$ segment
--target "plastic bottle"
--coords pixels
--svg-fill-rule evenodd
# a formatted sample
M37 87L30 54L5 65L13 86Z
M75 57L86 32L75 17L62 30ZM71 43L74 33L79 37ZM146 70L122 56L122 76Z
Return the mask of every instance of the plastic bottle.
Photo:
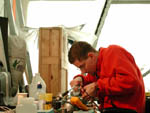
M37 101L39 100L39 95L45 93L42 89L42 84L40 83L37 84L37 89L34 97L36 102Z
M38 101L37 108L39 110L43 110L44 102L44 97L45 99L44 95L45 97L45 92L42 88L42 84L40 83L38 83L37 86L37 91L34 98L35 98L35 101Z
M45 82L40 75L40 73L35 73L35 76L33 76L32 82L29 86L29 96L31 97L35 97L35 95L37 91L37 84L41 83L42 87L42 89L46 94L46 83Z
M34 103L34 98L30 97L29 98L25 97L27 98L22 98L21 97L20 102L16 107L16 113L37 113L37 107Z

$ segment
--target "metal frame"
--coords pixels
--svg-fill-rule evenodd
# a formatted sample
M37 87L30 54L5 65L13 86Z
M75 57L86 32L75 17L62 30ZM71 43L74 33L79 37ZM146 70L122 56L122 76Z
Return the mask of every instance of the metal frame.
M106 0L104 6L103 10L100 17L99 21L97 25L97 27L95 31L95 35L97 36L97 40L94 42L93 46L95 49L99 38L99 34L100 35L104 22L106 17L111 4L112 0Z
M96 48L97 42L99 38L101 31L103 27L104 22L106 17L111 4L150 4L150 0L111 0L111 2L107 2L110 0L106 0L106 2L103 10L98 23L97 27L95 31L95 35L98 37L94 44L95 49Z
M112 4L149 4L150 2L150 0L112 0Z

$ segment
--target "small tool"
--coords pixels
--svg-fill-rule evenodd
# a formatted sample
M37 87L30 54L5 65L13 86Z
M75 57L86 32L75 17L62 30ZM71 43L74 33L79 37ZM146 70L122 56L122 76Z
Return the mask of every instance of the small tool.
M62 97L66 96L68 93L76 87L79 87L77 86L73 86L72 88L63 93L62 92Z
M91 100L91 104L92 102L99 110L99 106L95 103L94 99L95 101L95 97L89 95L84 88L82 88L83 90L87 95L88 96L89 96Z

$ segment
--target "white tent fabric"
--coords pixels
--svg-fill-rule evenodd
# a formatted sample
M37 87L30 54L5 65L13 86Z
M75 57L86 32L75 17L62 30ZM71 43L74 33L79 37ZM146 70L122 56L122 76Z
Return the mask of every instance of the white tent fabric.
M16 25L13 14L12 5L12 1L10 0L5 0L4 3L4 12L5 12L4 16L9 18L9 31L11 35L18 35L18 31L16 27Z
M38 57L36 59L36 65L34 60L34 64L32 60L33 57L35 61L34 55L35 56L38 56L38 43L39 32L39 28L34 28L26 27L26 20L25 15L27 12L27 8L29 1L27 0L16 0L16 20L14 17L12 9L12 0L4 0L5 10L5 17L8 17L9 19L9 36L17 36L24 39L27 43L27 46L30 56L31 63L31 67L36 67L35 71L33 69L33 73L34 72L38 72ZM63 24L62 22L62 26L59 27L63 27L64 30L68 37L67 38L74 41L86 41L93 45L98 39L98 37L93 34L92 34L79 30L80 25L74 27L72 28L74 29L63 26ZM102 9L105 2L104 2L105 0L100 1L96 0L98 1L98 3L104 4L101 7L99 6L100 9ZM98 11L100 11L99 9ZM50 25L49 27L51 27ZM29 49L30 47L30 51Z
M0 0L0 16L4 16L4 0Z

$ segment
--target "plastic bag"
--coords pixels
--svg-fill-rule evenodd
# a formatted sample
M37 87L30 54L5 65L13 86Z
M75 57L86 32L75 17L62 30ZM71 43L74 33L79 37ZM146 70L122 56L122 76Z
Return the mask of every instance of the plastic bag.
M85 41L89 43L90 43L93 47L96 40L97 40L97 36L93 34L86 32L81 31L81 30L84 25L78 25L80 26L76 26L72 28L68 28L64 26L63 29L64 27L64 32L68 37L68 39L75 41Z
M35 95L37 91L37 84L40 83L41 83L43 92L47 93L46 92L46 86L45 82L40 75L40 73L36 73L32 80L32 82L29 86L29 95L30 97L34 97L37 95Z
M9 36L9 41L8 39L9 49L8 47L9 54L9 58L10 70L11 74L10 72L12 79L12 83L11 92L13 97L16 96L17 92L19 87L21 87L22 90L25 90L23 89L24 85L23 75L25 68L26 64L26 60L27 52L26 43L24 39L22 37L18 36Z

